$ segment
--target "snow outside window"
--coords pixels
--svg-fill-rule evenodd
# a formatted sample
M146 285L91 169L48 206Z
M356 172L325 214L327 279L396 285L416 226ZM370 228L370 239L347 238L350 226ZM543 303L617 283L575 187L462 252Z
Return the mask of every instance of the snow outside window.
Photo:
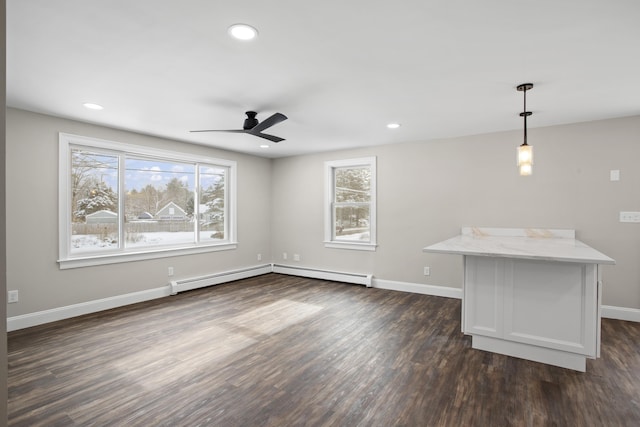
M325 162L325 247L362 250L375 250L376 246L376 157L370 157L364 158Z
M60 134L60 183L59 187L60 209L60 268L67 268L235 248L235 162L196 156L65 134Z

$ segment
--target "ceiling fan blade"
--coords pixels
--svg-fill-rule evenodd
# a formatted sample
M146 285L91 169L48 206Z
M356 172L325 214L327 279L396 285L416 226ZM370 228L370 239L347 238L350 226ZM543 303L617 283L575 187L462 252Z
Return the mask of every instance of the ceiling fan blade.
M284 141L284 138L262 133L262 130L264 130L287 119L287 116L281 113L276 113L251 128L247 129L219 130L192 130L191 133L202 132L216 132L239 133L244 133L263 138L276 143ZM247 127L247 121L258 121L254 118L257 113L251 111L246 112L248 118L245 121L245 127ZM252 123L248 124L252 126Z
M282 138L275 136L267 134L262 133L258 133L248 132L249 133L252 135L257 136L262 138L267 139L275 143L277 143L285 140Z
M281 113L276 113L259 123L248 131L252 134L257 134L266 129L287 119L287 116Z
M243 133L247 133L247 131L246 130L242 130L234 129L232 130L191 130L190 132L194 133L197 132L218 132Z

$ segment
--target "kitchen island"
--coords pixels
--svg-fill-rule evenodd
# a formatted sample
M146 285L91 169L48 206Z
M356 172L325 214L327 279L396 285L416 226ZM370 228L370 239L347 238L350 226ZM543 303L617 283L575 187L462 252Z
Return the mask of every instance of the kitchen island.
M494 352L584 372L586 368L586 358L599 358L600 350L601 265L615 264L614 260L576 239L574 230L493 228L463 227L460 235L424 248L424 252L463 255L464 275L462 309L462 333L472 336L472 348Z

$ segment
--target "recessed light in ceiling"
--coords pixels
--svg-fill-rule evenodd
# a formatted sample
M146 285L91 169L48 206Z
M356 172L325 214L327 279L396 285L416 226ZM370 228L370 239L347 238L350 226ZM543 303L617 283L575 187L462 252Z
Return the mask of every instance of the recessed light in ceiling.
M398 123L389 123L388 125L387 123L387 128L392 129L396 129L400 127L401 125Z
M228 31L231 36L236 39L241 40L251 40L257 37L258 31L253 27L249 25L245 24L236 24L229 27Z
M88 103L84 103L83 106L88 109L95 110L102 110L104 107L98 104L92 103L86 102Z
M261 144L259 147L263 149L267 149L271 147L267 144Z

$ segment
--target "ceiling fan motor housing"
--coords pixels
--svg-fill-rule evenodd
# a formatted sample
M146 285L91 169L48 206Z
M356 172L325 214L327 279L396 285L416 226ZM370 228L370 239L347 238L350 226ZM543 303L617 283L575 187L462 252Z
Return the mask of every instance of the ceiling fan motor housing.
M259 123L257 119L256 118L257 113L253 111L247 111L245 114L247 115L247 119L245 119L243 127L244 130L248 130L253 128L254 127Z

